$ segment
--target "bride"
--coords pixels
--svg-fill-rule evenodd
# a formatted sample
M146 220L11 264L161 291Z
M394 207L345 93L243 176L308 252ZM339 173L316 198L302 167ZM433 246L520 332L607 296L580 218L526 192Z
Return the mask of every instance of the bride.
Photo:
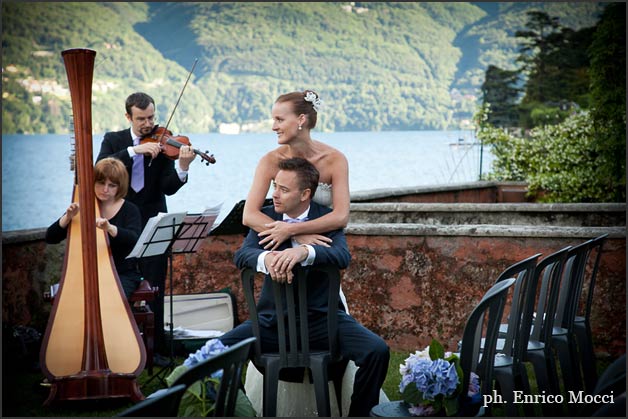
M348 162L343 153L332 147L310 137L310 130L316 126L318 112L322 104L318 94L311 90L287 93L278 97L272 109L273 129L277 134L279 146L262 157L256 169L253 182L243 210L243 224L258 232L264 238L259 242L266 250L275 250L283 241L293 238L300 244L307 244L328 246L330 239L320 234L326 232L346 227L349 219L350 196L348 178ZM311 162L320 173L320 182L313 199L317 203L331 207L333 211L314 220L297 223L288 223L273 220L260 211L270 187L278 171L278 161L293 157L302 157ZM309 383L309 378L305 377L303 383L290 383L279 381L277 416L316 416L316 408L313 385ZM247 370L245 385L245 392L260 415L262 408L262 376L250 361ZM349 410L354 378L357 366L350 360L343 378L342 391L343 410L339 412L335 397L330 397L332 408L332 414L337 416L346 415ZM349 313L347 302L341 287L340 297L346 312ZM388 400L384 392L380 390L380 402ZM332 387L330 395L335 394Z

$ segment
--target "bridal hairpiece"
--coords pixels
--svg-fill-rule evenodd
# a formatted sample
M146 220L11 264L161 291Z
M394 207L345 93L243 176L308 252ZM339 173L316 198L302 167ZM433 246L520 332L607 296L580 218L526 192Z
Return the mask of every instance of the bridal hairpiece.
M313 104L313 108L317 113L322 106L322 101L317 95L317 94L311 91L307 91L305 95L304 100Z

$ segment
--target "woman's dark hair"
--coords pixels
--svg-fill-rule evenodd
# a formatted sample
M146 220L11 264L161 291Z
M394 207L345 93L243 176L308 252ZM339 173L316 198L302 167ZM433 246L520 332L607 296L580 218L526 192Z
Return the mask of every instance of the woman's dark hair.
M317 112L314 108L314 104L305 100L307 93L310 92L319 97L317 93L311 90L306 90L304 91L298 91L285 94L282 95L277 98L276 103L288 102L292 103L293 109L296 115L303 114L307 116L307 128L312 129L316 126L317 118Z

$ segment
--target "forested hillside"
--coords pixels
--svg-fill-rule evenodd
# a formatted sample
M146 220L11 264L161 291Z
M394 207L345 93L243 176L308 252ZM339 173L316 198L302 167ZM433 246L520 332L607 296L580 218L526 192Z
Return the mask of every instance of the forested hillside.
M518 48L513 33L524 27L528 10L544 10L575 29L594 25L602 8L599 3L447 3L425 2L401 3L368 2L278 3L142 3L132 2L90 3L54 2L31 3L2 2L3 58L3 133L27 132L31 133L68 132L71 112L66 77L60 52L69 48L91 48L97 52L93 89L93 128L95 133L125 127L123 101L132 91L146 91L157 100L157 117L162 125L167 121L195 59L199 61L169 127L175 132L216 132L222 123L236 123L244 129L268 120L273 100L281 93L308 88L318 91L326 105L320 113L317 129L330 131L355 130L453 129L466 125L476 109L480 87L489 63L505 68L514 67Z

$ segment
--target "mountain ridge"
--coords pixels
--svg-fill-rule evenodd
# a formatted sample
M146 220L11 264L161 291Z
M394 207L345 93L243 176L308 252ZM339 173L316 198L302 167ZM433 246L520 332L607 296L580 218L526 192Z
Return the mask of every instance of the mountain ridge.
M550 10L566 25L594 25L602 3L521 3L429 3L335 2L313 3L170 3L27 3L3 2L3 132L67 132L66 122L71 114L68 92L42 89L44 83L67 87L60 51L74 47L90 47L98 52L94 78L93 106L94 132L125 128L123 101L131 91L145 91L155 97L159 121L168 119L195 58L199 61L169 127L179 132L217 132L221 123L254 124L267 128L272 101L281 93L308 88L318 91L327 105L321 112L317 129L325 131L363 131L467 128L476 106L484 71L489 64L512 68L516 54L514 31L524 27L526 10Z

